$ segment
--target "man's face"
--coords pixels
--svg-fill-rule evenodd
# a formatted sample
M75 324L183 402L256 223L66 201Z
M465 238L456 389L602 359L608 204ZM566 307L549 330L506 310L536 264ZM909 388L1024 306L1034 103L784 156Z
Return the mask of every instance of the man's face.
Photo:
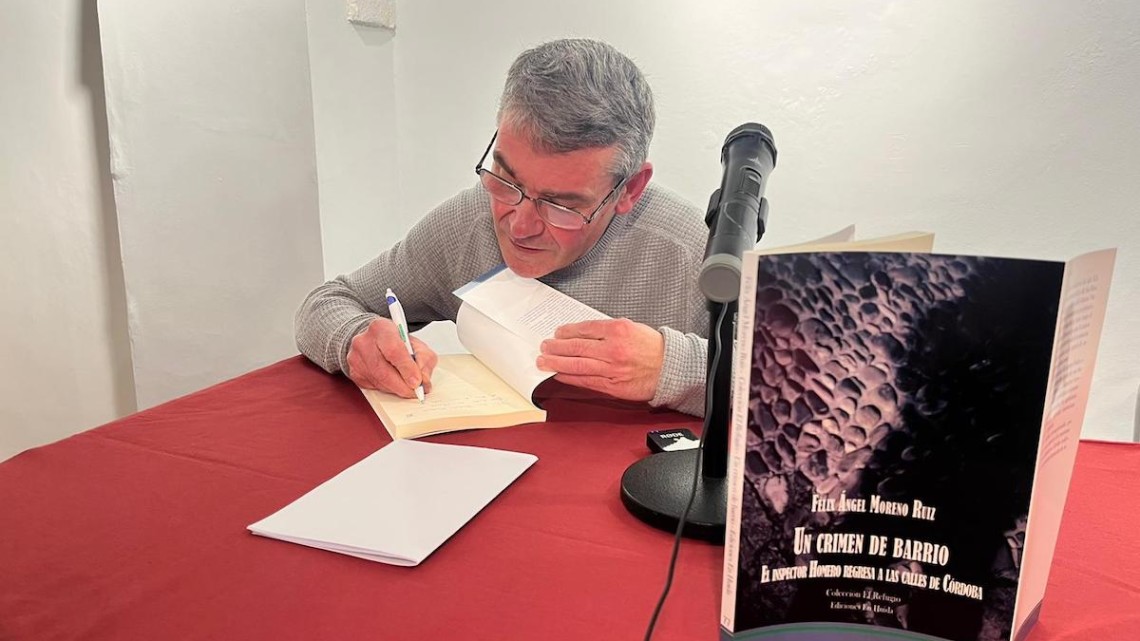
M522 277L538 278L569 265L586 253L602 235L614 213L619 193L606 204L590 223L578 230L563 230L547 224L539 216L532 198L543 198L588 215L610 193L615 181L609 170L617 147L584 149L560 154L547 154L534 150L528 139L505 127L499 131L493 155L493 172L521 188L528 197L512 207L491 198L496 234L502 255L508 267Z

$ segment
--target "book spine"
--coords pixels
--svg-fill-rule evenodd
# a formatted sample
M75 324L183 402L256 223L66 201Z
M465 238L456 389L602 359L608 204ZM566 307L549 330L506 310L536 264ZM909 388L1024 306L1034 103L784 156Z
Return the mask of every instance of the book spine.
M723 575L721 625L729 635L734 631L744 474L744 463L746 450L747 420L750 386L755 297L759 256L756 252L747 252L742 259L741 293L738 302L735 337L732 353L733 360L732 375L732 410L728 449L726 531Z

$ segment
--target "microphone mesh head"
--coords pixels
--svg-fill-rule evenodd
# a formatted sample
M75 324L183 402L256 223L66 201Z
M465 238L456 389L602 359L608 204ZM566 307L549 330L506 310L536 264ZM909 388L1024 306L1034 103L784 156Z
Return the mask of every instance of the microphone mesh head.
M728 135L722 147L722 160L730 144L736 139L743 136L758 136L762 142L766 143L772 152L773 165L775 165L777 151L774 142L774 138L770 130L764 125L757 123L745 123L733 129Z

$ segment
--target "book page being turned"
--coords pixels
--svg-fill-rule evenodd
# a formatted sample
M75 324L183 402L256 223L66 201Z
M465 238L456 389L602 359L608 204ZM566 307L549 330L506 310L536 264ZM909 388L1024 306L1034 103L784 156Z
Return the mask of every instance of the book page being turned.
M508 269L501 269L490 277L457 290L456 294L463 300L511 332L536 344L553 336L555 331L561 325L589 320L602 320L610 317L539 281L520 277Z
M457 318L457 329L460 342L477 358L521 396L531 400L535 388L554 374L539 370L536 365L540 342L516 335L464 301L460 307Z

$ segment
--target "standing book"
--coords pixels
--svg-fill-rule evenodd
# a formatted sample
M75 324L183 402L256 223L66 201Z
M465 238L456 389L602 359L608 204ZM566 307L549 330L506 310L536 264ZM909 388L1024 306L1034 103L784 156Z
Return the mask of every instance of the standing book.
M1022 640L1036 619L1044 594L1088 395L1115 253L1109 249L1062 262L932 254L890 244L846 244L800 247L777 254L750 252L745 255L735 357L727 525L721 624L723 639L849 640L874 638L973 641Z
M501 265L457 290L455 294L462 300L456 323L459 340L470 354L442 354L432 376L432 388L423 403L374 390L361 390L393 439L413 438L459 430L493 428L545 421L547 413L533 403L533 393L537 386L554 375L536 368L542 340L552 337L556 328L564 323L609 318L600 312L536 280L520 277Z

